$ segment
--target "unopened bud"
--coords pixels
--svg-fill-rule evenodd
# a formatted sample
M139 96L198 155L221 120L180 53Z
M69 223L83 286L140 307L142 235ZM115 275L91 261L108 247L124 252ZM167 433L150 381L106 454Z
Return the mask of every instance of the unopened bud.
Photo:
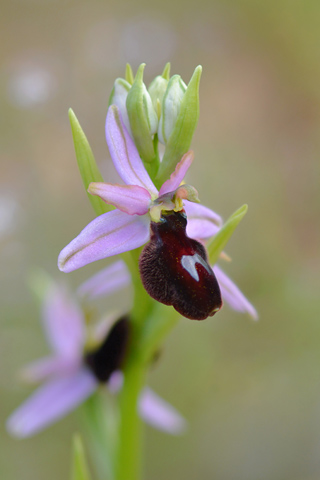
M121 115L122 120L130 135L133 139L129 120L126 106L126 102L128 94L131 88L131 86L129 82L121 78L116 78L109 100L109 105L116 105L118 108Z
M167 63L164 70L162 74L157 76L151 83L148 89L153 105L159 120L161 113L161 107L164 95L167 89L168 83L170 76L170 63Z
M187 87L179 75L174 75L170 80L167 87L166 91L163 97L160 120L158 130L158 137L160 142L166 145L169 138L175 126L177 118L180 112L181 104L183 98L186 91Z

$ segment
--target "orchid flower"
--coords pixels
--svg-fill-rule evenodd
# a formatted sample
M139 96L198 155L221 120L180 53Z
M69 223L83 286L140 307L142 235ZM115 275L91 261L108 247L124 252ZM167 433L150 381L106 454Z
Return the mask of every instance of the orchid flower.
M188 217L187 233L190 237L204 239L214 235L222 224L220 216L202 205L197 205L191 202L198 202L197 193L193 187L185 185L180 185L192 162L194 154L190 151L186 153L178 164L169 179L164 182L159 191L152 181L140 157L137 149L126 128L123 123L117 107L113 105L109 107L106 122L106 138L112 160L119 175L123 181L125 185L116 185L99 182L90 184L88 191L93 195L97 195L108 204L114 205L116 209L101 215L88 224L76 238L60 252L58 263L59 269L64 272L70 272L95 261L138 248L148 242L150 238L150 221L159 221L162 211L181 211L183 207Z
M169 179L157 190L145 168L135 145L122 121L121 116L116 106L111 106L108 111L106 122L106 137L112 160L118 173L126 185L114 185L106 183L91 183L88 190L92 195L97 195L107 203L114 205L117 209L101 215L94 220L67 246L60 253L58 263L60 269L67 273L94 261L139 247L146 243L150 240L150 224L158 221L163 211L179 211L184 210L187 216L186 232L189 238L204 242L218 232L223 223L221 217L210 209L198 203L196 191L188 185L180 185L193 159L193 152L188 152L184 156ZM253 318L257 317L256 311L240 292L235 285L219 268L215 267L214 272L221 283L222 297L236 310L248 312Z
M30 436L40 431L64 416L83 402L99 388L106 386L114 394L121 388L122 382L121 363L126 345L129 324L125 318L118 320L110 317L91 330L86 329L84 315L78 303L61 286L51 285L44 299L42 315L44 329L53 354L32 363L23 369L24 379L34 382L45 382L41 387L10 416L7 422L7 429L13 435L21 438ZM139 410L141 417L158 429L174 434L180 433L185 428L185 421L177 411L148 388L145 388L140 395ZM108 279L111 275L118 277L118 285L125 286L128 282L128 274L122 260L104 270L104 274ZM100 282L98 273L79 289L82 295L96 296L96 287ZM110 282L106 282L103 290L103 294L110 294L113 288Z

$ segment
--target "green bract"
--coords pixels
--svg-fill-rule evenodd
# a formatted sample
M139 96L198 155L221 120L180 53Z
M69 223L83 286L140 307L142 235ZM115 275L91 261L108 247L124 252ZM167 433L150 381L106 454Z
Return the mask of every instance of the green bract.
M103 182L103 178L96 163L95 159L88 141L79 123L79 122L72 109L69 109L69 118L71 126L75 149L78 166L86 191L91 182ZM103 202L100 198L92 196L87 192L87 195L97 215L100 215L114 209Z
M131 130L134 141L141 158L146 162L151 162L156 158L153 142L152 135L157 132L158 124L158 118L150 96L143 81L143 72L146 64L141 64L138 70L133 84L128 94L126 102L127 111L130 123Z
M214 265L217 261L219 257L225 246L231 237L234 231L248 210L248 206L245 204L232 214L223 226L207 245L207 249L210 262L211 265Z

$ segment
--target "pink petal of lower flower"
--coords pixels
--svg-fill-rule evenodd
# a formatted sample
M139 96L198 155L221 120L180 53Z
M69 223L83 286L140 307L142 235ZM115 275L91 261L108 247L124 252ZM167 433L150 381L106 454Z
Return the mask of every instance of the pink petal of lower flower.
M218 231L222 224L222 218L210 209L202 205L191 202L184 200L184 208L187 215L187 235L192 238L199 239L205 239L215 235Z
M186 428L186 420L168 403L155 394L151 389L146 387L141 394L139 402L139 412L141 417L149 424L158 429L171 434L181 434Z
M254 320L258 320L258 315L256 310L250 302L246 298L240 290L236 285L219 267L215 265L213 269L217 279L220 287L223 300L230 305L231 308L237 311L249 314Z
M51 376L69 375L76 370L79 366L79 360L66 358L62 356L56 356L54 357L45 357L35 361L25 366L21 371L21 376L23 380L32 383L36 383L44 380Z
M85 339L85 320L82 311L79 306L70 295L64 287L52 284L46 293L42 307L42 318L47 339L49 343L55 352L62 356L76 359L81 356Z
M135 185L117 185L105 183L91 183L88 188L88 192L93 195L99 196L104 201L108 204L112 204L120 210L130 215L136 214L139 215L143 215L147 213L150 205L151 197L149 191L142 187Z
M97 382L91 372L83 368L74 375L52 380L41 387L24 403L10 416L7 422L7 429L12 435L22 438L30 436L45 428L67 414L76 407L93 393L97 387Z
M111 105L108 110L106 121L106 138L112 160L117 171L122 180L128 185L138 185L148 190L152 193L156 195L157 191L144 166L137 149L126 128L123 123L118 109L115 105Z
M96 274L80 285L77 292L80 297L84 297L94 299L98 297L110 295L116 291L129 285L131 278L125 263L121 260L119 260L100 271Z
M58 259L58 266L61 271L70 272L98 260L125 252L139 247L148 241L149 237L149 229L150 221L148 216L143 216L129 215L117 210L103 214L95 219L68 245L61 252Z
M188 151L182 158L180 162L176 166L175 171L171 174L170 179L163 183L160 189L159 194L160 195L176 190L184 178L194 158L194 154L193 151Z

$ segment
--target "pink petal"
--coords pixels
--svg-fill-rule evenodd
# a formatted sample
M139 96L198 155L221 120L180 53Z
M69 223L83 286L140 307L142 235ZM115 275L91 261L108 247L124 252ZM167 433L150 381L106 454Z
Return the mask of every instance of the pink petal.
M142 392L139 403L139 411L142 418L153 427L171 434L181 434L186 428L186 420L168 403L155 394L150 388L146 387Z
M93 375L87 370L83 368L74 375L52 380L40 388L10 416L7 422L7 429L12 435L22 438L30 436L45 428L65 415L76 407L93 393L97 387L97 383Z
M79 359L72 359L66 358L62 356L56 356L54 357L48 357L42 358L31 363L24 367L21 371L21 375L23 379L28 382L36 383L44 380L50 376L54 376L69 375L79 367Z
M111 105L108 110L106 121L106 138L112 160L119 175L126 185L138 185L148 190L155 195L158 193L145 168L135 145L122 121L121 116L118 109L115 105Z
M163 183L160 189L159 194L160 195L176 190L184 178L194 158L194 154L193 151L188 151L182 158L180 162L176 166L175 171L171 174L170 179Z
M85 339L85 322L82 310L80 308L63 287L53 284L49 288L43 302L42 309L42 317L47 339L53 350L59 355L69 358L73 358L77 359L81 356Z
M210 209L202 205L191 202L184 200L184 208L187 215L187 235L192 238L199 239L205 239L215 235L218 231L222 224L222 220L221 217Z
M258 315L256 310L250 302L246 298L243 294L235 284L219 267L215 265L213 269L217 279L220 287L223 300L230 305L231 308L237 311L249 314L254 320L258 320Z
M151 198L149 191L142 187L135 185L116 185L105 183L90 183L88 190L90 194L98 196L108 204L112 204L120 210L130 215L136 214L139 215L145 215L148 211Z
M125 252L139 247L148 241L149 237L149 227L150 221L148 216L143 216L129 215L118 210L114 210L101 215L95 219L68 245L61 252L58 259L59 269L64 272L70 272L98 260Z
M121 260L119 260L110 265L93 276L86 281L79 287L77 292L80 297L86 297L92 299L94 299L98 297L110 295L116 291L129 285L131 278L125 263Z

